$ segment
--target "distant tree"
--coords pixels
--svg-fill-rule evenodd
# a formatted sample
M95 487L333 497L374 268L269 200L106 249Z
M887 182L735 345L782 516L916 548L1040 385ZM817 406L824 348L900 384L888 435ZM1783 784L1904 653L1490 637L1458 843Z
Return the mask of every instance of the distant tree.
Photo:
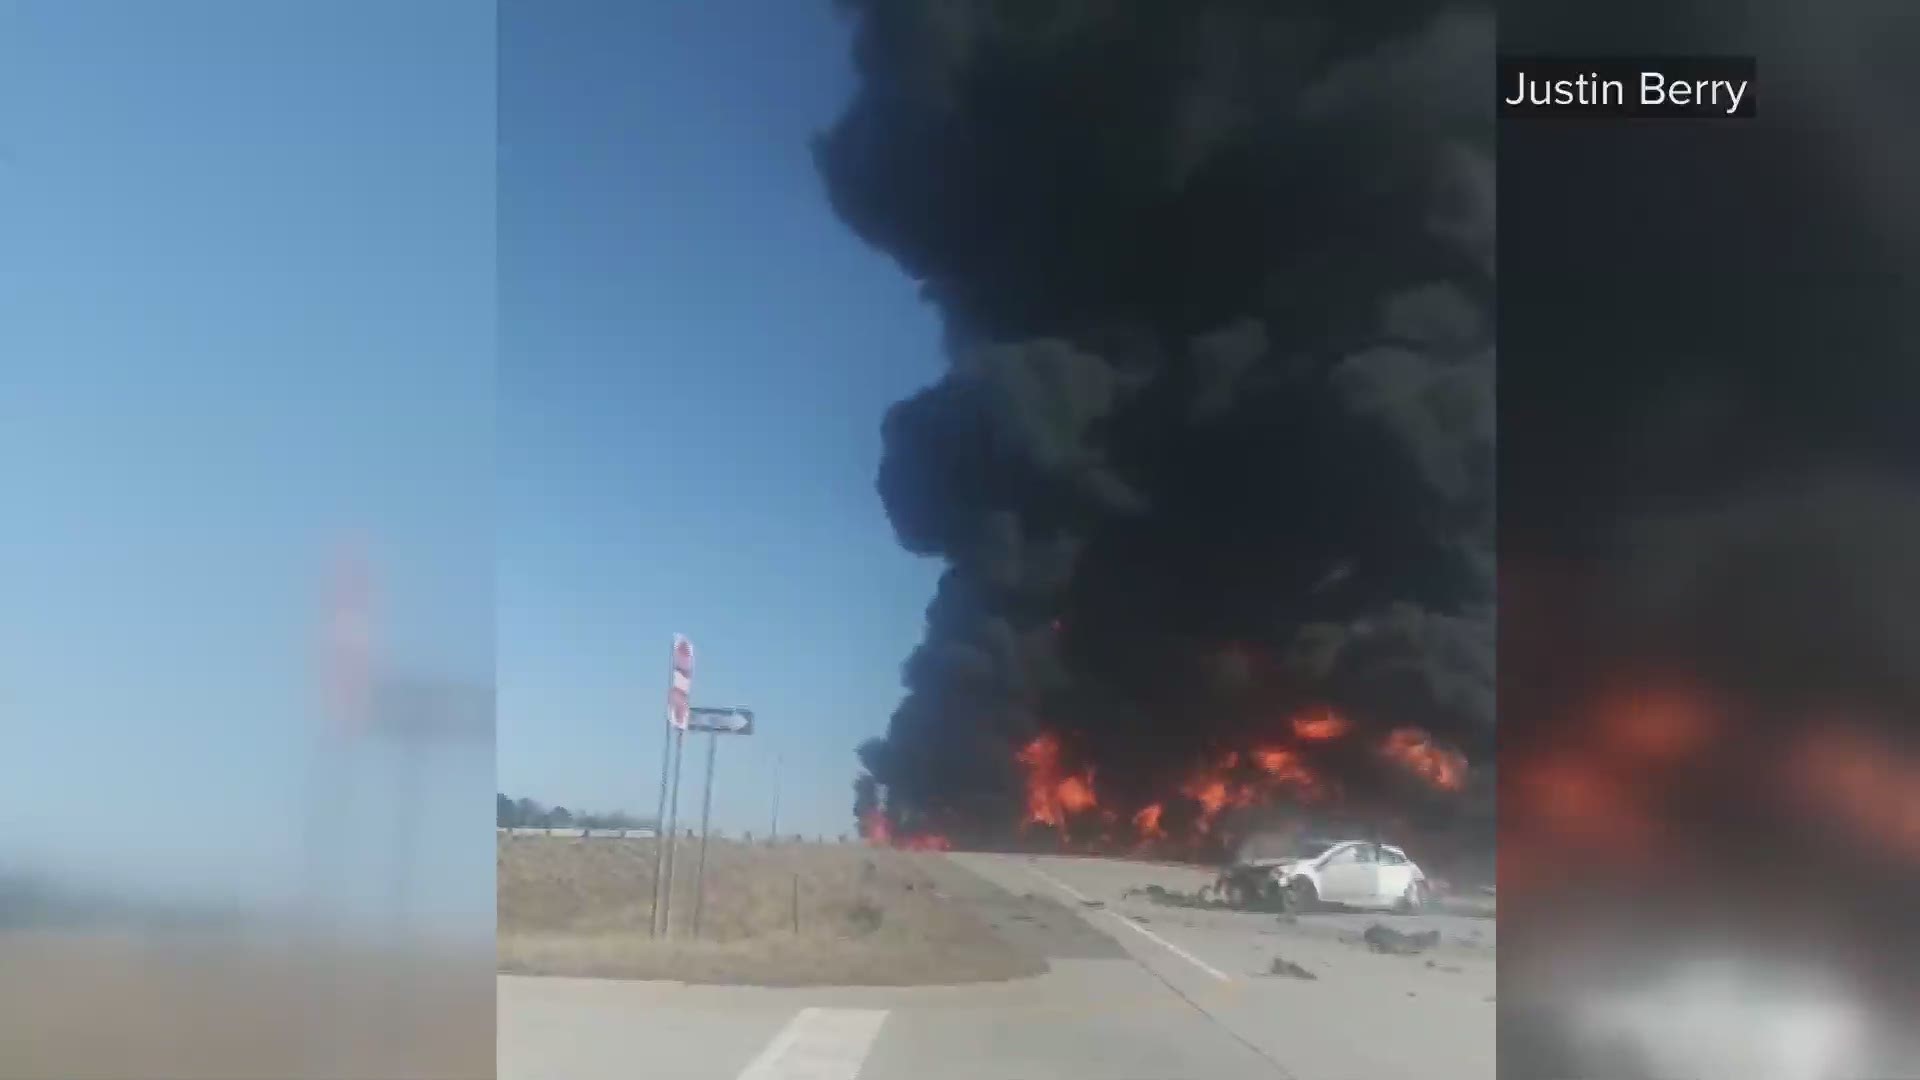
M502 827L551 828L572 828L613 830L651 828L655 824L651 817L642 817L620 810L609 812L572 812L559 805L550 809L529 798L512 799L497 792L496 801L497 824Z

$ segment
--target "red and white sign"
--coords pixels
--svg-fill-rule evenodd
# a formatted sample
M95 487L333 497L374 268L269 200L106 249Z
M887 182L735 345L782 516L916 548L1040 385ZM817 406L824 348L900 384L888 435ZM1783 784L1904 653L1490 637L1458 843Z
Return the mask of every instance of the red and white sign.
M667 697L667 717L670 724L684 731L688 728L691 689L694 670L694 649L690 640L683 635L674 634L670 672L670 682Z

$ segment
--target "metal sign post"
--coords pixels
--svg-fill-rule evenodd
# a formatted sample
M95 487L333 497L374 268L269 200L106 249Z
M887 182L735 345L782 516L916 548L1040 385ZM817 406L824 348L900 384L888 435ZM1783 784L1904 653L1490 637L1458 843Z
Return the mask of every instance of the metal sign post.
M674 862L677 846L677 812L685 729L675 727L673 740L671 793L666 824L662 834L662 849L665 861L662 879L662 899L660 907L661 936L671 936L671 908Z
M661 934L661 917L663 910L663 887L666 836L665 827L668 798L668 788L671 772L673 737L677 729L672 724L663 725L663 740L658 808L653 824L656 847L655 872L653 888L650 934L656 937Z
M751 735L755 716L750 708L729 708L695 708L690 710L688 729L707 732L709 736L706 776L701 821L701 835L696 874L692 933L698 938L704 905L704 874L710 834L710 817L713 793L715 764L719 734Z
M701 836L697 862L694 904L692 920L692 936L699 937L704 903L704 875L707 859L715 764L719 732L709 731L701 821Z
M670 777L673 790L671 801L672 812L677 812L678 763L680 746L677 736L683 733L689 721L690 698L694 668L694 651L691 641L684 635L674 634L670 656L669 683L667 695L667 726L663 745L659 808L654 821L656 853L651 934L656 937L666 935L671 901L671 853L673 843L669 796Z

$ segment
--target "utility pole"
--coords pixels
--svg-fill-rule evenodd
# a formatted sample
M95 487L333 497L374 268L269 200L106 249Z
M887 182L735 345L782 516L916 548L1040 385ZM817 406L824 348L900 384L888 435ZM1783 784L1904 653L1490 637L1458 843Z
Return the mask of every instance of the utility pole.
M770 842L777 841L779 814L781 769L782 761L781 756L776 753L774 767L771 818L768 836Z

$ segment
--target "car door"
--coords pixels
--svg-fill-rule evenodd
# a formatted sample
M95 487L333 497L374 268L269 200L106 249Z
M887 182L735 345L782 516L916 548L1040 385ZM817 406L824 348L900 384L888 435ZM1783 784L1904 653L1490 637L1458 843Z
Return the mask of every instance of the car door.
M1376 902L1382 905L1389 905L1397 902L1405 896L1413 879L1413 865L1404 853L1392 848L1382 846L1379 850Z
M1368 903L1377 890L1377 864L1369 857L1373 854L1367 845L1348 842L1330 851L1321 867L1321 896L1324 900L1345 904L1359 904Z

